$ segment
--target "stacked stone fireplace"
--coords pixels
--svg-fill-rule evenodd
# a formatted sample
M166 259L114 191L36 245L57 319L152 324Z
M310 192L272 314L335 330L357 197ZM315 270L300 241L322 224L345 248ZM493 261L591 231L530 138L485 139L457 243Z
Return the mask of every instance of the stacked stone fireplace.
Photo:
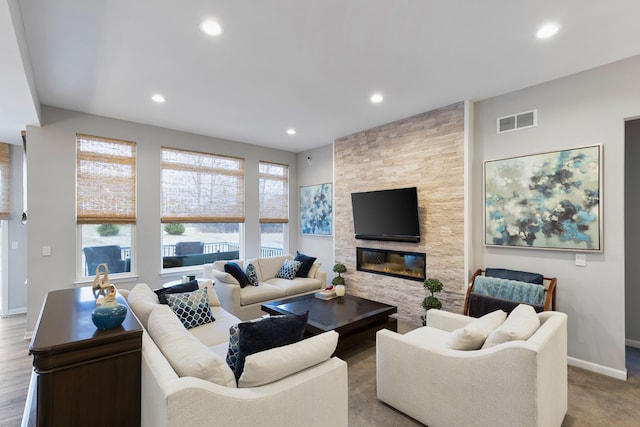
M408 279L423 282L426 278L426 253L397 251L369 248L357 247L356 260L357 270L377 274Z
M438 296L445 310L462 313L465 286L464 247L464 103L458 103L340 138L334 142L334 221L335 261L345 264L348 273L343 274L346 280L348 293L397 306L399 320L418 325L423 311L421 303L427 292L423 286L423 277L439 278L446 287ZM410 187L417 186L421 236L419 243L370 241L355 239L350 193ZM420 266L420 278L392 269L389 263L363 266L362 258L358 267L357 247L400 253L428 254L424 261L425 272ZM393 254L392 261L399 259Z

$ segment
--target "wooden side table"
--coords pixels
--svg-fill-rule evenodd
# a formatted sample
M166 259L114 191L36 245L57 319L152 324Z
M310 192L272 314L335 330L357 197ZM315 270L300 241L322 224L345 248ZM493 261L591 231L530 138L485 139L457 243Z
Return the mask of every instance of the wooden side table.
M95 298L90 286L49 292L44 302L30 346L30 352L33 356L34 371L29 393L33 400L26 405L36 405L25 412L29 419L22 425L55 426L140 426L142 328L130 309L122 325L116 328L104 331L98 330L91 320L91 312L95 307ZM123 298L118 294L118 302L126 304Z

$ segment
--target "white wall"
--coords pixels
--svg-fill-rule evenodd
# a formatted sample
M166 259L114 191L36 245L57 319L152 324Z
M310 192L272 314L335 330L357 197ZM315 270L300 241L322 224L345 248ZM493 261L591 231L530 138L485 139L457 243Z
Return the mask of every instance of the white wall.
M160 146L168 146L245 158L245 257L258 256L260 244L258 216L258 164L260 160L288 164L290 168L290 227L296 231L298 224L296 212L297 201L296 154L222 139L207 137L150 126L43 106L42 111L43 127L28 127L28 199L29 215L28 238L28 306L27 331L33 331L44 297L48 291L73 287L75 278L76 242L75 206L76 132L137 142L137 211L136 242L138 258L138 279L116 284L124 288L139 282L146 282L153 288L184 273L161 275L160 192ZM297 244L297 234L289 233L289 249L295 251ZM42 257L41 252L43 245L51 245L52 256Z
M10 150L10 215L8 223L8 263L7 267L9 276L8 303L8 314L22 313L26 311L27 303L27 289L25 283L27 276L27 226L20 223L23 210L23 147L19 145L11 145Z
M314 185L326 183L333 183L333 145L331 144L316 149L300 153L297 156L298 185L303 186ZM327 282L330 283L335 273L331 272L334 262L334 235L330 236L300 235L299 228L290 228L290 233L297 237L298 241L298 250L302 253L312 256L317 257L317 261L322 264L321 269L327 272ZM300 215L299 205L292 210L292 215ZM311 158L310 165L307 159L309 156ZM299 197L299 189L297 189L298 195Z
M475 104L474 159L472 163L473 184L473 250L481 256L476 257L477 267L491 266L536 271L558 278L558 309L569 315L568 350L572 363L619 377L625 377L625 266L624 189L624 119L640 115L640 87L637 83L640 72L640 56L480 102ZM482 171L483 161L540 152L571 148L603 143L604 152L604 253L587 253L587 267L575 267L575 252L566 252L505 248L488 248L483 246ZM538 109L538 127L497 135L495 118L532 109Z

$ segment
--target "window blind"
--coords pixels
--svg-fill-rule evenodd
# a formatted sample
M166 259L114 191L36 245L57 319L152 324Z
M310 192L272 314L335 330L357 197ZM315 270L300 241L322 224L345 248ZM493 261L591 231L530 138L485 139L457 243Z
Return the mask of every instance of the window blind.
M0 219L9 219L9 145L6 143L0 143Z
M274 163L260 162L259 165L259 219L260 223L288 223L289 213L288 201L289 197L288 166Z
M132 142L77 134L77 179L76 183L77 201L77 224L125 223L132 224L136 222L136 144Z
M244 159L163 147L161 151L161 222L165 223L178 222L244 222L245 218L244 209Z

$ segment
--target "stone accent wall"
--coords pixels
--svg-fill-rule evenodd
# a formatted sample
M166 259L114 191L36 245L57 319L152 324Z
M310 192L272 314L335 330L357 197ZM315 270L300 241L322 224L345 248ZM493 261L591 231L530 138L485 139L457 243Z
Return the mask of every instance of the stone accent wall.
M356 271L356 246L427 253L427 277L439 278L444 284L444 291L437 295L445 310L462 313L465 286L464 261L464 102L455 104L337 139L334 144L335 156L334 170L335 260L347 266L346 280L348 293L398 306L398 319L413 324L420 324L420 317L424 312L420 304L427 293L421 282ZM418 187L420 215L421 242L413 243L355 240L350 193L408 187Z

